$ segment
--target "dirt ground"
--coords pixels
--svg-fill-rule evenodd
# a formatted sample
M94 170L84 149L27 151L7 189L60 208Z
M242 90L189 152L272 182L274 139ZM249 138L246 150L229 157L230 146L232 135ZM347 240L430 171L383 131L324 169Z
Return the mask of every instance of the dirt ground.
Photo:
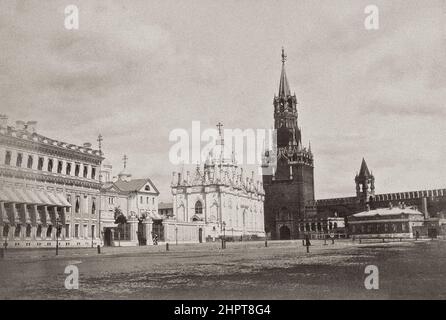
M446 299L446 240L379 243L356 243L344 240L324 245L322 241L313 241L309 254L299 241L270 241L267 248L263 242L227 243L227 250L222 250L219 243L184 245L171 244L168 252L165 245L127 248L104 248L99 256L95 249L63 249L56 258L53 250L7 250L4 260L0 260L0 299L210 299L214 300L239 299ZM367 290L364 285L366 265L376 265L379 271L379 290ZM79 270L79 289L67 290L64 284L67 276L64 272L67 265L76 265Z

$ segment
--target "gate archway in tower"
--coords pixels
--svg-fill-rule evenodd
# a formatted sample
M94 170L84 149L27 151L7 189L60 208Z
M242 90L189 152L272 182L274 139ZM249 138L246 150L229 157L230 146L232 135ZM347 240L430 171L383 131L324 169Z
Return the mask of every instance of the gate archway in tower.
M279 236L280 240L289 240L291 238L291 234L290 229L286 226L282 226L279 230Z

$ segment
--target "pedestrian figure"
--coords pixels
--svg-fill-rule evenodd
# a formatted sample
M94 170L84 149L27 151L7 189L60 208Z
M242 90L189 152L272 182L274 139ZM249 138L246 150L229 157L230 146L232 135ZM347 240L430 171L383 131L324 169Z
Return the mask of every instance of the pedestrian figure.
M157 234L154 234L153 240L153 244L156 245L158 245L158 238Z
M307 234L305 237L305 241L306 245L307 253L309 253L309 246L311 246L309 235Z
M419 236L419 232L417 231L416 230L415 236L415 240L418 240Z

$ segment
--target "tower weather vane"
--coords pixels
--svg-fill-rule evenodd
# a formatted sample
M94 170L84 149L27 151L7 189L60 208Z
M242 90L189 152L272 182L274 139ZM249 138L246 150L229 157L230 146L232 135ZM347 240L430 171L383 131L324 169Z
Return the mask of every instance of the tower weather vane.
M102 157L102 144L103 138L101 134L99 134L98 137L97 142L98 140L98 145L100 154Z
M221 129L223 126L224 125L219 122L216 126L217 126L219 134L220 136L221 134Z
M285 54L284 47L282 47L282 63L284 64L287 59L287 55Z
M127 155L124 155L123 158L124 164L124 168L126 168L127 161L128 159Z

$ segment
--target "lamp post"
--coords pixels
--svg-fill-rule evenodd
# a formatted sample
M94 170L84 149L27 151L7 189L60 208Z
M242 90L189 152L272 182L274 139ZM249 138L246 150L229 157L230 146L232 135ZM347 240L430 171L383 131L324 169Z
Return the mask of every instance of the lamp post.
M4 246L6 252L8 245L9 228L8 227L8 233L5 237L5 239Z
M56 257L58 254L59 244L58 240L59 232L59 223L60 221L58 217L56 219Z
M226 224L223 220L222 227L223 225L223 235L222 244L222 248L224 249L226 248L225 237L225 228Z

